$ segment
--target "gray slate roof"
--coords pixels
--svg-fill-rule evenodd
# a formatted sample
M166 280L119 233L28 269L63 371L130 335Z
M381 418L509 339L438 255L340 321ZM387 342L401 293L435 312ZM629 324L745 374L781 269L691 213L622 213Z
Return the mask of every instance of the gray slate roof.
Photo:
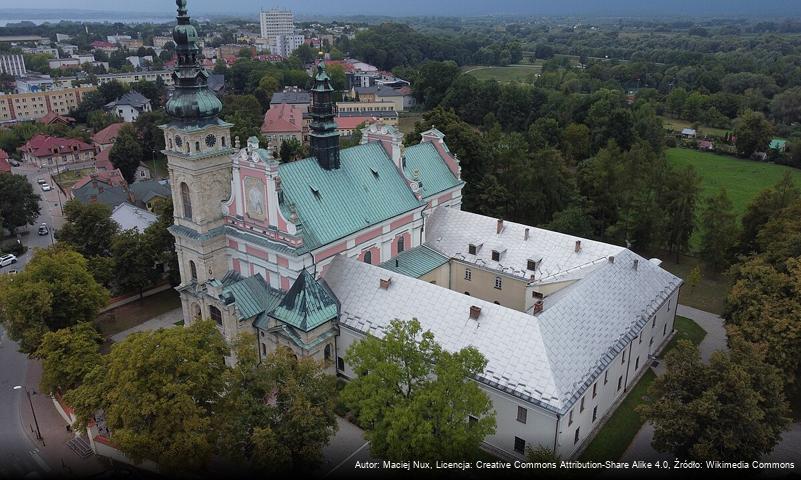
M468 346L476 347L488 360L487 367L477 380L555 412L566 413L598 375L634 336L635 332L680 285L680 279L624 248L613 263L607 262L574 286L555 304L536 317L342 256L336 257L324 275L325 281L340 302L340 324L360 332L382 337L392 319L418 319L424 330L430 330L444 350L455 351ZM478 320L469 318L470 306L477 306L482 309ZM388 289L380 289L379 280L388 277L392 279ZM640 261L638 269L632 268L634 258Z
M115 106L124 105L128 105L138 109L142 108L151 101L135 90L131 90L116 100L107 104L106 107L110 108Z
M288 104L311 104L311 96L310 92L276 92L272 95L270 103L275 104L287 103Z
M145 229L154 223L158 220L158 216L147 210L135 206L127 202L115 206L110 217L119 225L122 230L137 229L139 233L143 233Z

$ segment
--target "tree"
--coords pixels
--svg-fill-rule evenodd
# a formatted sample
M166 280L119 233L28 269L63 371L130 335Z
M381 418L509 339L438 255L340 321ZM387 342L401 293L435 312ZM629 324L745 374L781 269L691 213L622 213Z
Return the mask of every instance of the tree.
M133 125L125 125L120 130L117 139L114 143L109 154L109 159L115 168L118 168L127 182L132 183L135 179L136 170L143 159L143 153L141 142L137 135Z
M700 179L692 165L685 168L669 171L667 175L663 202L665 214L663 227L665 234L664 241L668 251L675 254L677 264L680 259L680 255L689 249L689 242L695 227L695 217L697 198L700 192Z
M100 349L103 339L91 322L83 322L74 326L47 333L43 336L41 343L32 356L42 361L43 372L39 388L44 392L52 393L58 391L65 392L79 386L85 377L101 360Z
M261 105L258 100L254 95L226 95L223 99L223 119L235 125L230 132L233 138L239 137L243 145L250 136L260 136L260 129L263 119L263 114Z
M0 317L11 338L20 343L20 349L25 352L32 352L40 345L43 335L48 331L54 331L80 323L94 320L99 309L108 303L109 293L94 280L87 267L85 259L78 253L60 246L37 250L25 269L9 280L4 278L5 282L0 289Z
M738 117L735 122L734 134L736 138L735 144L738 155L745 157L749 157L756 152L766 152L773 132L773 127L765 118L763 113L747 110Z
M583 207L579 204L571 204L566 208L555 213L549 223L542 227L546 229L584 238L589 238L593 236L593 227L591 219L588 217Z
M789 124L796 122L801 121L801 87L794 87L786 90L774 96L770 103L770 109L771 113L776 120Z
M704 262L712 269L719 272L729 265L738 236L738 230L736 220L736 216L733 211L733 206L725 190L721 189L716 195L705 199L703 208L700 214L700 239L699 252Z
M164 132L159 128L169 120L166 114L162 109L155 111L141 113L133 124L136 135L140 142L142 154L141 161L150 164L151 161L164 158L161 151L165 149L165 143Z
M423 102L426 109L431 109L438 105L444 96L448 88L461 73L457 64L451 61L443 62L430 61L423 64L419 70L420 74L414 91L416 96L419 101Z
M248 464L252 473L284 472L292 470L313 470L322 461L322 449L327 445L337 426L334 408L336 397L335 379L324 372L319 363L308 357L297 359L287 348L280 348L270 354L260 363L256 350L257 343L252 334L242 334L235 342L237 365L226 372L227 393L222 401L218 419L220 435L218 441L219 448L231 461Z
M580 161L589 158L591 150L590 130L585 124L572 123L564 129L562 136L562 152L566 159L570 165L576 165Z
M166 267L168 271L171 284L176 285L180 283L180 273L177 254L175 247L175 237L168 231L169 227L173 225L174 220L173 213L173 205L171 199L158 199L154 201L154 212L159 215L158 220L153 224L146 228L144 234L146 247L152 254L155 262Z
M738 265L733 270L734 282L728 294L724 315L729 338L741 339L765 347L767 361L778 368L784 375L785 384L794 384L801 373L801 256L784 260L787 267L771 265L763 255L757 255Z
M99 131L112 124L120 121L119 117L111 113L100 110L95 110L88 113L86 122L89 127L95 132Z
M657 378L649 388L648 395L651 400L637 407L638 413L652 423L655 429L653 445L657 450L671 453L679 458L703 461L707 460L738 461L744 458L760 458L773 449L789 422L789 408L784 398L782 380L777 368L764 361L764 352L744 342L734 342L730 353L714 352L708 366L702 363L697 347L688 340L681 340L666 358L667 370L665 374Z
M118 224L111 218L111 208L104 204L98 203L91 203L85 204L76 199L72 199L64 205L64 210L66 222L58 232L58 240L63 242L88 259L93 257L102 256L106 257L111 255L111 243L119 228Z
M137 291L142 299L144 289L153 285L160 275L160 271L156 268L155 253L149 247L144 234L140 234L136 229L121 231L114 236L111 247L111 251L114 261L115 283L119 292Z
M788 171L781 180L774 186L759 193L750 203L741 220L742 228L740 239L741 251L747 254L757 249L757 236L766 223L778 213L789 206L801 197L801 192L794 182Z
M213 452L214 439L213 412L224 391L225 356L230 351L212 320L197 321L187 328L173 328L134 333L113 347L110 353L102 358L102 362L87 375L83 384L65 395L65 401L74 408L81 429L94 417L95 413L102 410L114 445L136 462L148 459L156 462L167 472L197 471L206 465Z
M453 353L443 351L429 331L423 332L418 320L407 321L393 320L382 339L370 336L348 348L346 359L357 375L342 391L342 398L356 413L360 423L367 428L367 436L371 442L371 451L379 457L389 459L451 460L472 458L477 452L481 441L495 430L495 418L490 401L472 379L486 367L486 359L472 346ZM478 420L472 422L468 420L469 415Z
M3 222L0 226L0 233L4 227L14 233L17 228L26 225L33 225L40 214L39 195L33 192L33 188L25 176L13 174L1 174L0 179L0 218Z
M290 162L299 159L303 152L303 146L300 141L293 137L282 141L279 151L279 156L282 162Z
M692 293L701 280L701 273L700 266L696 264L690 272L687 279L687 285Z

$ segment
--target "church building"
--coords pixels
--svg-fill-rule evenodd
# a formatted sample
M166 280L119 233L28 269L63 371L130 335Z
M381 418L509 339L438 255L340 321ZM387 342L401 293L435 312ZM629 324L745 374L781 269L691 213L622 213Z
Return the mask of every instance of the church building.
M175 236L181 279L179 287L186 326L201 318L212 318L228 342L245 332L254 333L261 357L283 346L298 355L318 359L330 373L351 379L355 374L344 359L349 346L367 335L381 336L391 320L417 318L448 351L474 345L488 360L486 371L474 379L492 400L497 416L497 432L485 440L486 447L506 457L521 457L527 447L543 446L566 458L580 451L672 336L680 279L659 267L658 259L645 260L628 249L461 211L462 186L459 162L435 127L423 133L418 144L404 147L402 134L395 127L376 123L365 128L360 145L340 150L331 80L322 61L316 65L313 79L310 134L311 157L281 164L273 151L252 137L243 142L230 136L231 124L218 118L223 105L209 89L195 29L190 23L185 0L177 0L175 92L165 107L172 120L163 127L176 220L169 230Z

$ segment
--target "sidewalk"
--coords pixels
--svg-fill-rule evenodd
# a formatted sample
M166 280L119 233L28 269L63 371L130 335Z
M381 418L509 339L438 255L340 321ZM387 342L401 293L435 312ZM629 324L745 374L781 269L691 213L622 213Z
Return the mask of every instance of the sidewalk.
M67 442L75 437L74 433L65 430L67 423L57 411L50 396L39 392L39 384L42 369L41 364L38 360L28 360L25 384L30 392L33 405L43 441L36 440L35 423L27 397L19 403L19 413L26 432L34 444L38 445L38 456L49 469L48 476L63 477L83 477L100 473L108 469L97 456L93 455L85 459L80 457L67 446Z
M116 343L121 341L131 334L137 332L157 330L163 328L170 328L176 326L175 323L180 321L183 319L182 308L177 308L157 316L145 322L111 336L112 341Z

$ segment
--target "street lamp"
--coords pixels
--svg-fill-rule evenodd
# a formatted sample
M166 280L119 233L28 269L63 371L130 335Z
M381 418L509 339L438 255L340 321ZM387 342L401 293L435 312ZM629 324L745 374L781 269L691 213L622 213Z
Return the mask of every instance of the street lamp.
M22 389L26 392L36 428L36 434L38 440L42 441L43 446L45 446L45 442L41 435L39 427L37 418L36 417L34 408L32 402L30 391L25 387L21 385L13 386L13 390L18 390Z

